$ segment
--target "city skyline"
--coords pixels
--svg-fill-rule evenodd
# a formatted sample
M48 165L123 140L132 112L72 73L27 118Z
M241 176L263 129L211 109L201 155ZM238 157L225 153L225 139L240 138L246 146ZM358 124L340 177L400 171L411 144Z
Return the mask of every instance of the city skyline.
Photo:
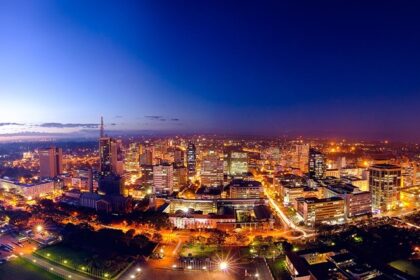
M320 5L308 2L304 4L267 2L265 6L253 3L186 1L184 6L176 2L154 1L147 2L128 1L123 3L86 1L59 2L41 1L26 3L19 1L1 1L0 6L0 93L3 105L0 114L0 138L68 135L95 136L101 115L105 118L107 131L138 133L146 131L154 133L211 133L247 135L326 137L346 137L358 139L419 141L420 133L417 128L420 84L417 78L420 40L414 35L420 26L415 12L419 4L397 5L391 1L365 3L328 1Z

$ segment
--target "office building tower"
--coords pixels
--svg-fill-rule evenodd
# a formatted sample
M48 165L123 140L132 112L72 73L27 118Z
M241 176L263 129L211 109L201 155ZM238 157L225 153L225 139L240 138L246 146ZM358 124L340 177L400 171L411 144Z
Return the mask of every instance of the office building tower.
M309 151L309 178L314 179L321 179L325 178L326 166L326 162L325 155L322 153L316 150L311 148Z
M153 165L141 165L140 170L141 168L141 184L146 187L150 187L153 186Z
M122 194L122 186L123 188L121 177L117 175L113 174L111 174L104 176L100 176L98 181L100 194L109 195L118 195Z
M150 147L144 147L142 152L140 155L140 165L153 165L154 161L154 147L148 146Z
M99 141L99 147L100 167L100 175L102 176L106 176L112 174L112 162L116 162L111 158L116 156L112 154L113 147L112 149L112 139L109 137L101 137Z
M185 151L179 148L176 148L174 152L174 163L178 165L185 165Z
M229 151L228 154L227 158L227 162L228 174L232 176L236 176L240 175L241 176L247 173L248 171L248 155L246 152L240 151Z
M40 169L40 177L48 177L52 178L55 177L63 172L62 161L62 149L60 148L51 147L46 149L40 149L39 151Z
M201 164L200 176L201 178L201 184L207 186L219 186L223 185L224 175L224 170L223 161L215 151L209 151L208 154L203 157Z
M190 176L194 176L196 173L196 149L195 145L191 142L190 141L187 147L187 163L188 175Z
M182 165L178 165L174 164L173 175L173 191L178 191L183 187L187 185L188 181L188 174L187 169L186 167Z
M171 194L173 191L173 166L169 164L159 164L161 165L157 165L153 166L153 185L154 193L157 194Z
M307 173L308 171L309 151L309 144L298 144L294 146L294 150L292 152L292 161L293 159L292 167L299 168L303 173Z
M376 164L369 167L369 189L372 194L372 207L374 211L387 211L395 208L398 206L399 198L399 193L401 186L401 167L395 165L387 164Z

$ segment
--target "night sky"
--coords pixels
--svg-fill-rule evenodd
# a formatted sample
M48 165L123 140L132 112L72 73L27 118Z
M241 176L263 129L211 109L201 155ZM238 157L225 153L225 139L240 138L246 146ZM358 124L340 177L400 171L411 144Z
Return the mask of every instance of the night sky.
M175 1L30 1L0 1L0 134L35 132L76 132L93 129L103 114L108 130L151 130L186 133L213 133L347 137L370 139L420 140L420 1Z

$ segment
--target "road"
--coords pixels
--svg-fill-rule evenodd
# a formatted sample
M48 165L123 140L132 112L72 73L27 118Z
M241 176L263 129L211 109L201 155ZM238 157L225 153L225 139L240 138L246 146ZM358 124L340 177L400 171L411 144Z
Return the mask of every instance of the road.
M271 206L275 211L277 215L282 221L286 226L292 229L301 233L303 235L295 239L303 238L307 238L312 237L316 235L314 232L308 232L310 231L293 223L293 221L288 218L280 208L277 204L277 203L270 195L266 190L264 190L265 194L268 199Z

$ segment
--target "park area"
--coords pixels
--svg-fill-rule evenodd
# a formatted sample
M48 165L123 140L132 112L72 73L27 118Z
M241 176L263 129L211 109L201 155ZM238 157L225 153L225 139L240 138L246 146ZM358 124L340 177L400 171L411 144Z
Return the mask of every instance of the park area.
M197 244L187 244L183 246L181 251L180 254L181 257L193 257L197 258L208 257L212 256L217 250L217 246L213 245Z
M50 273L21 258L15 258L4 264L0 266L0 279L23 280L61 280L63 279Z
M52 263L58 264L64 267L99 278L112 278L130 264L131 260L119 256L111 257L106 257L80 250L75 250L60 244L41 249L36 252L36 254Z

